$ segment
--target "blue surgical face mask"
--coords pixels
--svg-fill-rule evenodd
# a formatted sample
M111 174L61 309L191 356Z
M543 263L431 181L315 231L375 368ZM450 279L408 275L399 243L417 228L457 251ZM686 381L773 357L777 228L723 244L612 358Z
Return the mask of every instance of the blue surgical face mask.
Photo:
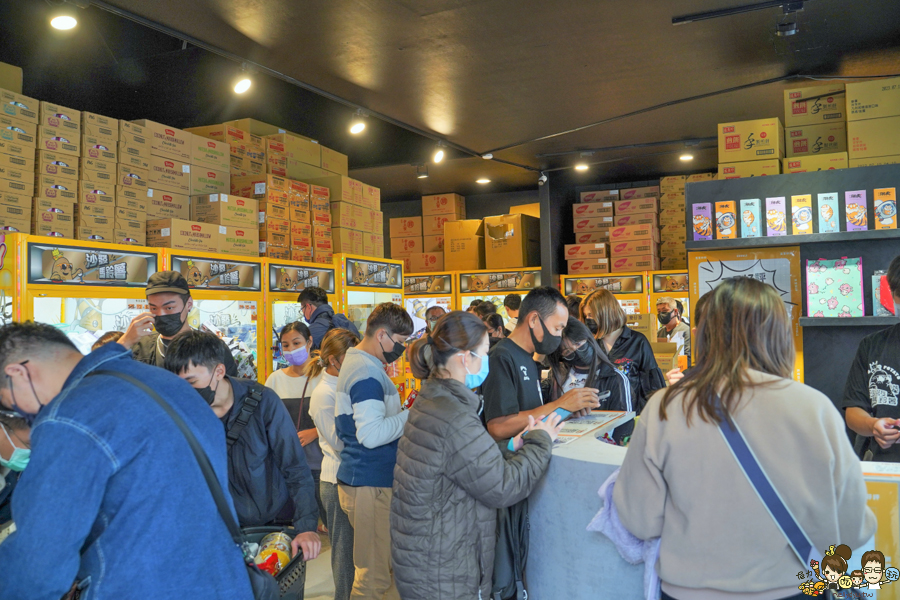
M20 448L14 444L5 426L0 425L0 429L2 429L5 436L13 448L13 452L8 460L0 456L0 466L4 467L16 472L21 472L26 468L30 458L30 449Z
M476 388L482 385L489 373L489 361L486 355L479 355L471 351L471 356L481 359L481 367L478 373L473 374L468 372L468 367L464 364L464 368L466 369L465 386L470 389ZM461 353L460 355L465 359L465 355Z

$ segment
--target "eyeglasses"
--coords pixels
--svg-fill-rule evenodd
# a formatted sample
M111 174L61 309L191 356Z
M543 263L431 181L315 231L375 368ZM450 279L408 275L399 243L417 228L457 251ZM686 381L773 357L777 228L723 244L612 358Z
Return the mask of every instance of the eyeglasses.
M575 344L570 348L562 351L561 356L564 358L569 358L574 356L575 352L579 349L587 342L582 341Z
M871 568L867 567L862 570L866 573L880 574L883 573L883 569L879 568Z

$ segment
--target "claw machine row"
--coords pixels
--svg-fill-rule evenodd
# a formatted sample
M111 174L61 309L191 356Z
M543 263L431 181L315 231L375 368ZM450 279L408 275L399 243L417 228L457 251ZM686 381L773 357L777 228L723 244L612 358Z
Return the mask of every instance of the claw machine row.
M263 310L263 322L268 340L265 367L267 372L266 377L276 370L288 366L282 357L278 335L283 327L289 323L296 321L306 322L298 298L301 291L311 287L319 287L325 290L330 305L336 309L339 305L336 284L335 269L321 264L281 261L266 259L263 265L268 276L265 288L265 310Z
M115 245L84 241L62 240L48 237L17 235L12 243L13 236L6 236L7 252L13 251L20 276L16 278L17 296L23 300L16 320L33 320L53 325L65 332L81 352L88 353L96 340L105 333L112 331L125 331L133 318L148 309L145 293L148 278L156 272L162 263L161 251L126 245ZM5 260L2 277L6 280Z
M437 306L448 312L460 309L455 292L455 274L451 272L440 272L426 275L406 275L403 280L404 304L407 312L413 320L414 330L410 337L410 341L421 338L426 331L428 311ZM408 403L410 406L421 386L421 382L413 376L407 362L405 368L405 383L408 395Z
M403 306L403 261L372 258L347 254L335 254L334 259L335 268L339 271L337 281L338 305L334 307L336 312L342 312L355 324L361 335L365 335L366 323L369 316L377 305L386 302L391 302ZM408 392L405 381L405 364L406 360L405 356L385 368L386 372L397 387L401 400L405 401Z
M589 277L574 275L561 275L561 290L564 295L574 294L583 297L598 289L606 289L613 293L626 315L649 314L646 280L646 272L639 273L618 273L600 276L593 276Z
M262 285L262 260L254 257L242 257L237 260L227 255L166 249L162 251L164 269L179 272L185 277L191 290L193 306L187 317L191 327L216 334L229 345L237 363L240 377L264 381L266 368L259 368L259 356L266 357L266 338L258 335L258 311L264 307Z
M690 322L690 300L689 295L690 289L687 271L670 270L672 271L649 271L647 277L649 296L649 313L656 314L657 299L665 297L670 297L681 302L684 307L683 316Z
M460 310L466 310L473 300L491 301L497 308L497 312L502 316L505 324L509 319L504 304L505 295L519 293L524 297L530 290L541 285L541 272L539 268L512 269L501 271L492 271L484 270L460 272L458 276L458 294Z

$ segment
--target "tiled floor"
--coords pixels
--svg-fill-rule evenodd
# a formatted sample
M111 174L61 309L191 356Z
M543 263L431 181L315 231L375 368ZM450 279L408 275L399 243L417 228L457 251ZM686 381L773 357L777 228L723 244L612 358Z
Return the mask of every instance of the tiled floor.
M322 551L319 557L307 564L305 592L304 600L333 600L334 594L334 586L331 567L331 549L329 540L327 535L320 535L322 542Z

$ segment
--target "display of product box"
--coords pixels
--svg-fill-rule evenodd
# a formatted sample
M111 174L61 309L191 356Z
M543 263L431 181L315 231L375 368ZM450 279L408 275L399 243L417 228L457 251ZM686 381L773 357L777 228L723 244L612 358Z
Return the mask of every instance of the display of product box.
M5 142L27 146L36 147L38 140L38 125L15 118L0 114L0 140Z
M786 201L785 197L766 198L766 213L767 237L786 235L787 212Z
M259 256L259 232L253 227L248 228L220 225L218 228L218 243L217 252L223 254L254 257Z
M847 151L839 153L811 156L788 158L783 159L783 173L797 173L848 168L849 163Z
M707 241L713 239L713 215L711 203L698 203L692 205L693 241Z
M153 247L162 247L181 250L189 250L203 252L216 252L218 247L218 225L177 219L164 219L154 220L147 220L146 228L147 236L147 245Z
M737 233L738 225L736 217L736 203L733 201L715 202L716 235L716 239L733 239L737 238Z
M900 155L896 155L894 156L889 156L872 158L852 159L849 160L849 167L852 168L884 165L893 164L900 164Z
M117 164L117 179L116 184L124 187L147 188L162 189L166 190L169 185L169 181L178 181L169 174L159 174L164 172L162 171L153 172L149 170L145 170L123 164ZM167 165L172 163L166 159L153 158L166 163L164 173L170 173L175 171L171 169ZM153 181L156 173L157 179ZM177 191L173 189L168 191Z
M858 83L846 83L846 93L847 121L851 122L889 117L900 116L900 78L893 78L889 79L879 79Z
M877 188L873 190L874 213L875 217L874 221L876 230L889 229L897 229L896 188Z
M290 207L279 202L270 202L263 200L257 200L258 204L258 222L262 224L269 219L274 219L290 221Z
M321 151L322 147L309 139L298 137L284 133L278 133L267 137L263 143L266 148L267 152L277 152L282 154L287 158L293 159L316 167L322 167L322 162ZM344 170L346 173L346 165Z
M258 228L260 232L261 239L266 237L269 232L287 235L290 235L291 229L291 222L286 219L282 219L271 217L267 217L265 220L259 223Z
M850 159L872 158L886 156L900 155L900 116L882 118L848 122L848 153ZM895 92L899 98L900 93Z
M144 190L137 188L120 186L116 186L115 202L116 206L121 206L147 212L149 204L148 194L148 190Z
M347 155L341 153L321 145L321 167L326 170L345 176L348 174L348 159Z
M221 171L229 169L231 159L230 146L227 142L214 140L191 134L190 133L191 165L198 165Z
M222 194L226 194L231 190L230 181L230 174L226 171L221 171L212 169L202 166L193 166L190 171L190 195Z
M630 256L651 254L658 255L658 242L652 239L640 239L642 240L615 241L610 243L610 252L612 257L615 258L622 256Z
M618 226L635 225L644 224L658 226L660 222L658 213L636 213L617 216L614 217L613 225ZM684 212L682 209L681 214L681 220L684 221Z
M363 233L358 231L342 228L333 228L332 233L333 253L358 254L362 254L363 248L363 244L362 239Z
M37 132L37 140L36 145L37 149L45 150L65 154L76 157L81 155L80 137L58 129L40 126Z
M582 192L580 194L580 203L603 202L612 202L620 199L619 190L600 190L602 191Z
M290 247L286 246L279 246L260 241L259 247L259 255L262 256L279 260L290 260L292 259Z
M849 191L845 192L845 197L846 231L863 231L868 230L867 209L867 199L865 190Z
M658 270L660 266L658 255L653 254L648 254L644 255L633 255L629 256L613 257L610 262L610 271L614 273L619 272L628 272L648 270Z
M862 258L845 258L838 259L806 260L807 317L841 317L848 318L864 316L864 296Z
M425 216L448 214L457 216L457 220L465 220L466 214L465 198L457 194L440 194L436 195L422 196L422 215Z
M649 186L647 187L623 189L619 191L619 202L627 200L633 200L659 198L660 190L659 186Z
M318 209L314 206L310 212L311 222L313 225L322 226L332 226L331 215L329 211L327 211Z
M10 205L5 203L6 195L0 195L0 231L5 232L14 232L29 233L31 229L32 213L30 206L20 206Z
M147 210L148 220L153 219L166 219L170 218L188 221L190 217L190 201L189 196L155 189L148 189L146 193L147 195Z
M37 175L46 175L66 177L73 179L78 179L79 175L79 160L72 160L72 156L39 150L34 161L34 170ZM0 159L4 157L21 161L27 161L31 160L22 156L0 154Z
M781 174L781 166L782 162L779 158L769 160L756 160L752 161L723 164L719 164L718 179L721 180L743 178L747 177L776 175Z
M784 158L784 131L780 119L776 118L718 124L718 155L720 163L727 163L751 161L756 160L779 159Z
M541 252L540 241L540 220L533 217L521 214L485 217L484 222L485 264L487 269L494 269L515 268L539 265ZM441 217L431 217L436 219Z
M341 202L334 202L330 204L331 221L332 226L358 230L362 231L366 229L363 225L363 221L368 218L370 211L358 205ZM421 217L410 219L404 218L391 220L392 230L395 225L399 235L400 233L409 234L408 227L416 229L415 225L411 225L414 219L418 219L418 230L421 234Z
M135 124L143 128L143 135L150 139L151 152L153 156L170 158L177 162L190 163L192 153L191 150L193 135L189 132L148 120L135 120Z
M614 217L608 216L603 217L575 218L573 224L573 229L576 233L593 232L608 229L614 225Z
M837 193L819 193L817 199L818 229L818 233L824 233L839 232L841 229L840 224L839 201Z
M615 248L615 243L625 241L651 240L657 243L659 242L659 228L648 225L634 225L628 226L613 227L609 230L611 248Z
M190 195L191 185L191 170L189 164L171 159L153 155L150 160L149 181L149 187L186 195Z
M117 143L109 141L105 139L89 136L82 136L80 141L81 151L81 155L87 158L118 162Z
M610 272L609 258L585 258L579 259L567 260L567 274L604 274Z
M822 86L822 85L784 91L785 117L785 127L793 127L833 122L842 122L847 121L844 84Z
M40 112L39 125L61 130L77 136L80 135L81 126L81 112L77 110L57 105L42 101L40 104Z
M613 216L614 212L614 202L591 202L589 203L578 203L573 205L573 215L576 219L583 218L587 218L603 216Z
M63 213L44 211L33 211L32 216L32 234L37 235L74 239L75 234L74 215L70 213Z
M423 236L423 247L422 251L432 253L439 252L443 253L444 249L444 235L437 235L435 236Z
M27 122L35 124L39 123L39 113L40 101L6 89L0 89L0 102L3 106L3 112L8 116Z
M641 198L633 200L621 200L614 203L615 214L619 215L658 212L659 208L658 200L655 196L648 198Z
M609 258L609 246L605 243L594 243L592 244L580 244L564 245L564 259L569 260L591 258Z
M225 194L214 194L191 197L191 217L194 221L210 223L238 228L252 228L256 229L259 225L259 216L257 200L238 197Z
M35 183L27 182L28 187L33 185L33 195L38 198L58 199L70 202L76 202L78 198L78 184L69 179L50 176L40 176L33 181Z
M812 196L808 194L806 195L795 195L791 197L792 231L792 235L805 235L813 233L813 225Z
M744 199L739 202L741 230L740 238L750 238L761 237L762 233L761 227L762 223L760 216L760 199Z
M417 253L424 253L424 245L422 237L392 237L390 242L391 254L391 258L405 258Z
M847 142L846 123L842 122L837 122L791 128L785 129L785 138L786 146L784 155L788 158L793 157L832 154L838 152L847 152Z

